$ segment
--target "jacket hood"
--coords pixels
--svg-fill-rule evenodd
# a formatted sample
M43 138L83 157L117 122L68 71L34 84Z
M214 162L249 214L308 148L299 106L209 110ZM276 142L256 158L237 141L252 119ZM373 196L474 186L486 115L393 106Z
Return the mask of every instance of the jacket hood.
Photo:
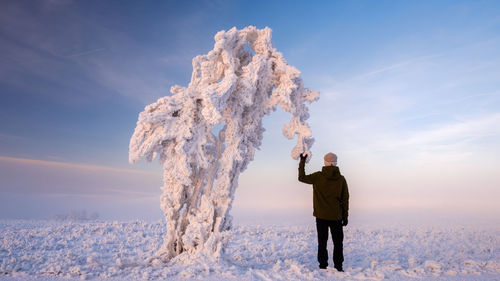
M323 166L322 171L321 170L322 175L329 179L335 180L340 178L341 175L340 172L339 168L336 166Z

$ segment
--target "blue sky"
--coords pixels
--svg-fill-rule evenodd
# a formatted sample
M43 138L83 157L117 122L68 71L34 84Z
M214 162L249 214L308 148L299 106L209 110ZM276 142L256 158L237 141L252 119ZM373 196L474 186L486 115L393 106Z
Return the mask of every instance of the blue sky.
M128 164L128 143L139 113L146 105L167 94L174 84L187 86L191 75L191 59L212 49L215 32L252 25L272 28L274 45L290 63L300 70L306 86L321 93L320 101L310 106L310 125L316 141L312 151L315 155L306 170L312 172L321 168L323 154L332 151L339 155L339 165L350 186L352 215L360 217L380 213L451 214L457 216L500 217L500 175L496 170L500 165L500 6L497 1L314 1L220 1L3 1L0 5L0 176L0 218L43 218L77 209L99 212L104 219L159 219L160 167L155 163ZM259 220L270 217L274 220L305 221L311 217L311 189L296 181L296 162L289 157L294 141L287 141L280 133L289 116L279 111L265 118L266 131L262 147L247 171L241 175L233 210L236 221Z

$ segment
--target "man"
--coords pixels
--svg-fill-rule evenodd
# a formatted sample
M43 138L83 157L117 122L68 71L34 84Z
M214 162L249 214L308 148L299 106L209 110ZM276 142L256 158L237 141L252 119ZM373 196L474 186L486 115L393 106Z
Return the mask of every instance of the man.
M348 187L345 178L340 173L337 163L337 157L334 153L329 153L324 156L324 165L322 170L309 175L305 175L305 162L307 155L300 154L299 172L298 181L313 185L313 214L316 218L316 224L318 239L318 260L320 269L325 269L328 265L328 254L327 250L328 230L330 229L334 246L333 257L334 267L339 271L343 271L342 264L344 260L343 253L343 231L342 227L348 225L348 218L349 196Z

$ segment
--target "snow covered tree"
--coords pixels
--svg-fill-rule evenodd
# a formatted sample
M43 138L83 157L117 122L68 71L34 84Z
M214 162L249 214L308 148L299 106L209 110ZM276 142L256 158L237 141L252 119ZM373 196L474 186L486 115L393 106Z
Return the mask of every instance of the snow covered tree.
M292 158L297 159L300 153L311 155L310 150L314 140L306 120L309 116L306 104L318 100L319 94L304 87L299 71L287 63L280 52L273 48L270 28L258 29L250 26L240 30L233 28L228 31L221 31L216 34L214 48L208 54L195 57L192 62L193 66L191 81L188 87L172 86L171 91L172 95L166 96L147 106L139 115L137 125L130 142L129 155L130 162L134 163L144 158L151 162L157 155L163 167L163 181L161 207L166 217L167 227L164 243L158 254L164 260L168 260L184 252L203 254L219 257L221 251L226 243L231 223L230 211L239 176L253 159L255 151L261 144L263 132L262 118L276 109L278 105L292 116L291 121L282 128L284 136L291 139L297 136L297 143L292 150Z

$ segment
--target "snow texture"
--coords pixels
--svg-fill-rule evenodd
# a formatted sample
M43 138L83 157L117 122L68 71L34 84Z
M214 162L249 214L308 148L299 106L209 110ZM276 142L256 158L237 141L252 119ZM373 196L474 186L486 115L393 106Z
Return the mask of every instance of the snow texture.
M284 136L291 139L297 136L297 143L290 154L296 160L301 152L311 156L310 149L314 142L307 121L309 116L306 104L318 100L319 94L304 87L299 71L287 63L280 52L273 48L270 28L258 29L250 26L240 30L234 28L216 33L214 48L208 54L195 57L192 62L193 66L192 78L188 88L177 86L171 88L172 95L161 98L140 113L135 131L130 141L129 156L131 164L144 158L151 162L157 155L163 167L163 181L161 207L165 215L167 227L163 245L155 257L166 261L182 253L192 256L198 255L218 259L227 241L228 231L231 227L231 218L229 214L239 176L253 159L255 150L261 145L263 131L262 118L276 109L278 105L292 116L291 121L282 128Z
M316 259L317 242L315 229L311 226L236 226L228 232L229 242L218 262L200 257L191 259L186 255L180 255L173 258L166 264L157 259L151 261L151 257L162 244L161 236L165 234L166 223L126 222L12 221L0 221L0 279L9 280L191 280L375 280L500 280L500 229L496 226L473 227L469 226L391 226L387 227L367 226L348 226L345 230L345 251L344 274L331 269L319 270ZM330 239L328 247L331 255L332 243Z

